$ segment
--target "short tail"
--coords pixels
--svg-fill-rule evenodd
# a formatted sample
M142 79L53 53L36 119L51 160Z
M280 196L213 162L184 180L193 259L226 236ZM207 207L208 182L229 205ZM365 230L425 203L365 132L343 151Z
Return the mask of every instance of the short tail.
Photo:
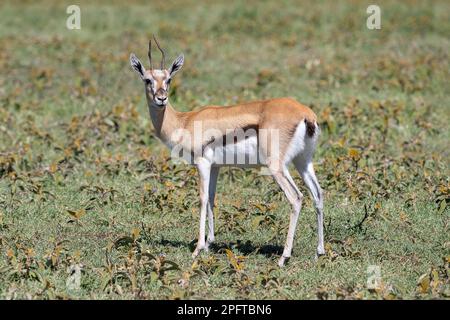
M306 131L307 136L311 138L315 135L319 133L319 128L317 122L313 122L309 120L305 119Z

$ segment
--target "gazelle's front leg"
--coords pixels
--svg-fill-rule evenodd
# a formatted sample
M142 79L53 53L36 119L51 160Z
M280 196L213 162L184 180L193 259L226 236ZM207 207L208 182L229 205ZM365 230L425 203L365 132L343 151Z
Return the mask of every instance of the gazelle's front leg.
M211 163L207 160L203 158L197 158L196 162L199 174L200 198L201 207L200 210L200 220L199 235L197 245L195 250L192 255L193 259L199 254L201 250L206 248L205 239L206 217L208 208L209 196L209 186L211 171Z
M206 244L206 249L208 249L210 244L214 242L215 237L214 236L214 212L213 214L215 200L215 196L217 180L219 171L219 167L215 166L217 167L211 167L211 170L209 184L209 196L207 209L208 213L208 234Z

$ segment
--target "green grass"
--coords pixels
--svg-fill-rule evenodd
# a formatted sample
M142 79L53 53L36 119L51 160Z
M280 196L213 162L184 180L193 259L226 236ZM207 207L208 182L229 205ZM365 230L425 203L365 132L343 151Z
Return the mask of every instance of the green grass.
M371 1L285 1L282 5L274 1L212 2L128 1L125 8L120 2L81 3L81 30L72 31L65 29L67 1L11 2L0 4L0 234L0 298L58 298L119 299L138 298L240 299L395 298L446 298L450 297L449 176L449 70L448 57L450 26L448 1L378 1L382 11L382 30L366 30L366 9ZM175 108L183 112L207 104L229 104L261 98L290 96L312 107L319 117L322 132L315 160L316 173L325 192L326 255L315 262L316 232L315 215L310 198L306 197L299 221L292 258L284 269L275 265L287 233L289 206L270 177L260 175L258 170L224 169L219 178L216 217L216 246L193 262L190 256L196 241L199 216L197 177L195 169L168 161L169 151L154 137L146 106L142 84L128 64L129 52L134 52L145 62L147 43L152 33L157 33L171 60L184 51L186 64L174 82L170 100ZM70 267L81 264L82 276L79 290L66 287ZM369 266L381 267L381 281L377 290L367 288ZM298 175L294 176L304 194L308 194Z

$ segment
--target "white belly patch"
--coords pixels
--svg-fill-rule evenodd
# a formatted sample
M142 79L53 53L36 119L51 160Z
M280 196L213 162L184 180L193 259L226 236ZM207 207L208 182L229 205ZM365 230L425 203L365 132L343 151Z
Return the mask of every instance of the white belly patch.
M241 167L255 166L260 165L260 158L258 154L258 141L256 136L252 136L232 144L228 144L224 146L216 146L205 151L205 158L209 159L212 163L220 165L228 165Z

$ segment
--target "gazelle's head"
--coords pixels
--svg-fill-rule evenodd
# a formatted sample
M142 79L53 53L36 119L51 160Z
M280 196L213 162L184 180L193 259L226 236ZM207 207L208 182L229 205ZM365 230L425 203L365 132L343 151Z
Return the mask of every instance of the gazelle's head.
M182 68L184 61L183 53L179 55L172 64L169 69L165 69L165 53L161 48L156 38L153 36L154 39L159 50L161 51L162 57L160 69L155 69L153 68L151 52L151 41L150 39L148 55L150 64L150 69L146 70L138 58L132 52L130 56L130 63L134 70L139 74L145 85L146 95L153 103L151 104L162 109L168 104L168 94L172 77Z

